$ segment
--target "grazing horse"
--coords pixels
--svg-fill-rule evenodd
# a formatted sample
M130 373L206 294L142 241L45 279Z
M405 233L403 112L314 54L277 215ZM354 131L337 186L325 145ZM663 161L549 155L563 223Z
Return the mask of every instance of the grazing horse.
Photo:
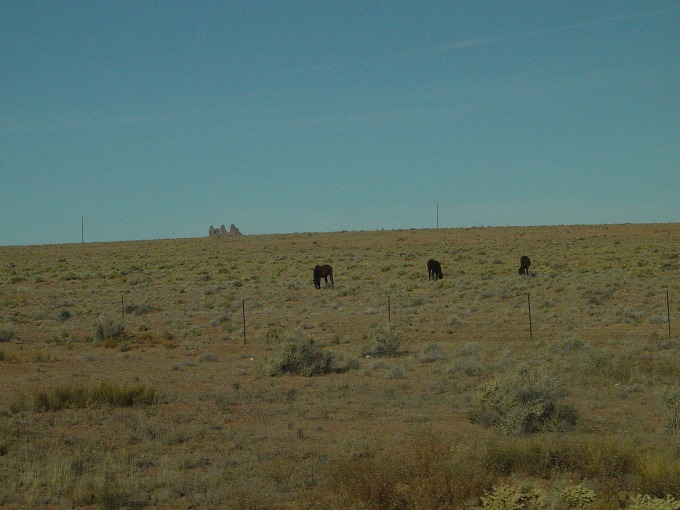
M522 256L520 259L520 263L519 274L522 275L529 276L529 267L531 263L529 257L527 256Z
M428 280L435 280L442 279L443 275L441 267L440 262L433 259L429 259L427 263L428 271Z
M322 277L325 281L326 286L328 286L328 279L330 276L331 287L335 286L334 285L333 278L333 271L331 265L318 265L314 267L313 273L313 277L314 285L316 289L320 289L320 282Z

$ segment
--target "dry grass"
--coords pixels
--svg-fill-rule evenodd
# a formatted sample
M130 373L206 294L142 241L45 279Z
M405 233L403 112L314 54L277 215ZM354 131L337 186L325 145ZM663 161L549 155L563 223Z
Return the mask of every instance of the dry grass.
M0 460L0 508L458 508L491 507L501 498L542 498L547 508L611 509L638 505L680 493L679 393L680 342L668 335L666 289L670 294L672 320L680 318L680 224L384 231L0 248L0 385ZM314 290L311 269L318 263L333 264L336 288ZM271 369L292 352L305 354L298 375ZM426 260L441 260L445 279L428 283ZM502 386L520 375L541 383L504 391ZM554 416L538 413L537 408L573 411L566 426ZM532 278L518 276L519 256L530 255ZM531 299L533 341L529 340L528 295ZM498 417L519 427L495 426ZM292 336L305 342L290 350ZM482 400L495 383L494 399ZM246 309L246 343L241 316Z

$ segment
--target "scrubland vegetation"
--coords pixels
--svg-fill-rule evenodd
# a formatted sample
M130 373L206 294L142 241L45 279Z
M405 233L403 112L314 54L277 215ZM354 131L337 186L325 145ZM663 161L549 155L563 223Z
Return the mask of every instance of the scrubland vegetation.
M680 224L417 230L302 234L0 248L0 508L475 509L680 509L680 305ZM312 267L321 263L333 264L335 287L315 290L312 283ZM426 263L430 257L441 261L445 278L428 282ZM531 256L531 277L518 276L519 256Z

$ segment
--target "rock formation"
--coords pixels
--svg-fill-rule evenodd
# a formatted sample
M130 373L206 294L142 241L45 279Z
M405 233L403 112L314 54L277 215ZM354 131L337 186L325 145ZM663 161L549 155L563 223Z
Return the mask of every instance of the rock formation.
M220 238L226 236L235 236L242 235L238 228L232 223L228 232L225 226L221 224L220 228L216 229L211 225L209 229L209 237L213 238Z

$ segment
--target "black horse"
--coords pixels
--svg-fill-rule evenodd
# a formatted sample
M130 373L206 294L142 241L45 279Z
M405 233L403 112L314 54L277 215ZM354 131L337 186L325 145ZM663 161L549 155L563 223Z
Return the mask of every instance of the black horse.
M313 277L314 285L316 289L320 289L320 282L322 277L325 281L326 286L328 286L328 278L330 278L331 286L332 287L334 286L333 277L333 268L329 265L318 265L314 267L313 273Z
M521 256L520 260L520 264L519 273L521 275L529 276L529 267L531 263L529 257L527 256Z
M427 263L428 273L428 280L435 280L442 279L443 275L441 267L440 262L433 259L429 259Z

